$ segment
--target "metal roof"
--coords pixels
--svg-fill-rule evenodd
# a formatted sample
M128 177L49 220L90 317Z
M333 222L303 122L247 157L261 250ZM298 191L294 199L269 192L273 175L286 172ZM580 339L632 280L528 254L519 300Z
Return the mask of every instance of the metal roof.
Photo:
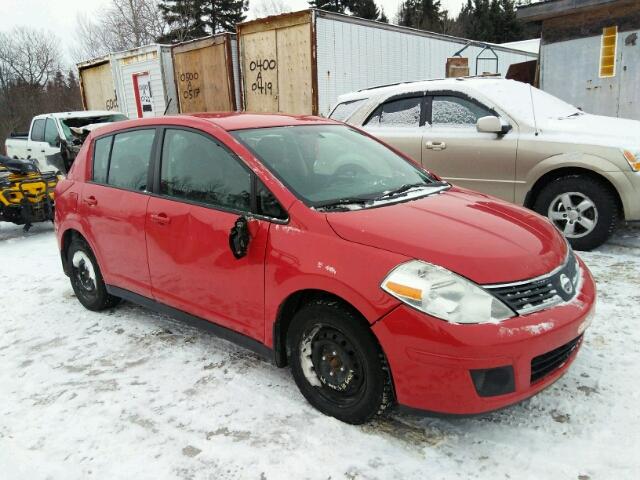
M523 21L528 22L539 21L560 16L583 12L599 7L609 5L619 5L637 2L637 0L548 0L517 7L517 18Z

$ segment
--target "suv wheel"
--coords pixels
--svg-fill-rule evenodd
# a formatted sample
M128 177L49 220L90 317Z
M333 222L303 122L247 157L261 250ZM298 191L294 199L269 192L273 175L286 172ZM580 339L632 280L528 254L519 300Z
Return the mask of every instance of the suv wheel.
M360 324L351 312L335 301L317 300L303 307L295 315L288 337L292 374L301 392L311 405L323 413L352 424L362 424L384 411L392 399L391 380L386 360L370 329Z
M535 201L534 210L540 214L546 216L562 231L573 247L578 250L590 250L599 246L605 242L614 231L619 220L619 211L614 193L602 182L590 177L578 175L558 178L544 187Z
M94 255L87 243L83 239L75 238L70 245L67 254L67 258L70 268L70 278L72 287L76 296L82 305L89 310L97 311L118 305L120 298L108 294L101 273Z

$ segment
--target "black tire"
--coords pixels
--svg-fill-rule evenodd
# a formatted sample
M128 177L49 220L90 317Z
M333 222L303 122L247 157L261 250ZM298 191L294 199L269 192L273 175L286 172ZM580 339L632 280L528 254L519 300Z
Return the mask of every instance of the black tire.
M301 392L310 404L323 413L350 424L362 424L384 411L390 404L393 398L390 374L386 360L370 328L362 324L354 314L336 301L316 300L302 307L295 315L288 334L288 348L292 373L295 381Z
M569 193L574 203L579 201L581 195L592 202L594 207L580 214L589 215L588 220L595 221L595 225L590 228L584 228L576 218L575 233L565 235L572 246L575 250L591 250L603 244L611 235L617 227L620 216L616 194L608 185L594 178L583 175L573 175L559 178L544 186L537 197L533 209L543 216L550 217L550 208L557 215L566 217L564 207L558 205L559 196ZM562 232L570 220L550 218ZM561 210L556 212L556 204Z
M74 238L68 248L67 259L70 271L70 276L71 284L76 296L82 305L86 308L93 311L98 311L113 307L120 302L120 298L110 295L107 291L98 264L92 251L88 244L82 238ZM74 256L77 260L74 266Z

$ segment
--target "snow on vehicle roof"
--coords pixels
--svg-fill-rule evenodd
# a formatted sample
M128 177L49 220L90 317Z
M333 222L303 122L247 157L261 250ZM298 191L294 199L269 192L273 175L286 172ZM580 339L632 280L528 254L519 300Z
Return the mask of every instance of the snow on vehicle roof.
M79 118L99 116L116 115L121 114L121 112L115 111L110 111L92 110L90 111L80 111L58 112L37 115L33 118L53 117L58 119L73 118Z

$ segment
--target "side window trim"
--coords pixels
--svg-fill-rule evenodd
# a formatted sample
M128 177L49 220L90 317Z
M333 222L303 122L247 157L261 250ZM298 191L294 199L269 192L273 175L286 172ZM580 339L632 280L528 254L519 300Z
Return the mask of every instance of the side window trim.
M190 204L215 210L253 217L261 219L274 223L285 224L289 222L289 216L287 211L282 207L283 211L287 212L287 219L280 219L263 215L257 213L257 187L260 180L256 173L234 152L223 142L213 135L198 129L186 126L178 125L159 126L156 138L157 143L154 147L154 152L152 159L152 188L148 193L156 197L167 199L178 202ZM164 141L167 130L183 130L199 134L213 141L222 148L243 168L250 174L250 211L239 210L224 206L211 204L189 199L176 197L161 193L160 183L161 179L162 155L164 147ZM271 191L272 196L277 199Z

